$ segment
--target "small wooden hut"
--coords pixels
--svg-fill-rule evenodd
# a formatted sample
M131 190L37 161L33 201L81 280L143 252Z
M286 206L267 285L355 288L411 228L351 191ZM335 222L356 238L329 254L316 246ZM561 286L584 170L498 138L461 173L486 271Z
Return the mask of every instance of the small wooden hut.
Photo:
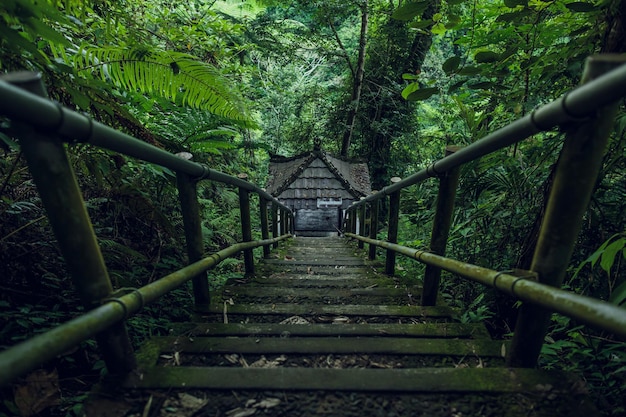
M335 234L340 230L345 210L350 204L371 193L371 188L368 168L365 163L351 163L335 158L320 150L315 151L288 158L284 157L272 157L270 161L267 191L295 212L295 230L297 235L306 236L325 236Z

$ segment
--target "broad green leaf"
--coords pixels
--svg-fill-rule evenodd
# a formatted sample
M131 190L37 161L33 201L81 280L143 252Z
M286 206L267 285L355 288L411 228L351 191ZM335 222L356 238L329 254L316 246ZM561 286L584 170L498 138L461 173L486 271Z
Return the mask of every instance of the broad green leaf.
M438 23L437 23L432 27L431 32L435 35L442 35L446 33L446 28L444 24L440 22Z
M469 85L470 88L477 89L488 89L494 86L495 85L491 82L477 82L479 83L474 83Z
M615 288L614 288L609 298L609 302L610 302L618 306L626 303L626 282L624 282Z
M575 12L589 12L597 10L596 6L590 3L582 2L573 2L565 5L570 11Z
M476 67L471 66L467 66L459 70L458 74L461 75L476 75L481 73L483 69Z
M602 254L600 264L601 268L608 274L610 275L610 272L615 260L617 253L623 250L626 245L626 238L622 238L615 241L608 245Z
M510 8L514 8L518 6L527 6L528 4L528 0L504 0L505 7L506 6Z
M482 51L477 53L474 57L475 61L479 63L487 63L496 62L498 59L499 55L496 53L492 51Z
M415 17L420 15L426 10L430 3L429 1L422 1L420 2L413 2L405 4L394 11L391 17L398 20L407 21L412 19Z
M445 25L446 29L452 29L459 25L462 21L461 17L456 15L451 14L447 16L447 22Z
M448 92L449 93L451 93L457 90L463 85L467 82L467 80L463 80L456 83L449 87Z
M447 3L451 5L455 5L463 3L466 0L447 0Z
M450 74L458 69L459 66L461 62L461 58L460 57L455 55L449 58L442 64L442 68L446 74Z
M408 99L408 96L419 89L419 84L416 82L409 84L408 86L404 88L401 94L404 99Z
M426 88L420 89L409 94L406 98L409 101L421 101L425 100L438 93L440 89L432 87L434 88Z
M418 74L407 73L403 73L405 74L402 74L402 79L407 80L417 80L419 76Z
M523 18L530 15L532 11L528 9L524 9L519 11L507 13L503 13L497 17L496 22L509 22L522 23Z
M418 29L424 29L434 24L434 22L433 21L429 19L430 20L422 20L417 22L413 22L409 24L410 29L411 28Z

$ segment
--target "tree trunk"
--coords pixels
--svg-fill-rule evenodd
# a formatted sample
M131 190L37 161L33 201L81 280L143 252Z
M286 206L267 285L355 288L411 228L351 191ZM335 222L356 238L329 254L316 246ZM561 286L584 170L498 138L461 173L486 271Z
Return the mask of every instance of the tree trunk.
M350 145L354 129L361 93L364 75L365 55L367 42L368 14L368 2L365 0L361 6L361 26L359 42L359 47L356 71L354 75L354 79L349 111L346 124L346 129L344 133L342 141L341 156L347 158Z

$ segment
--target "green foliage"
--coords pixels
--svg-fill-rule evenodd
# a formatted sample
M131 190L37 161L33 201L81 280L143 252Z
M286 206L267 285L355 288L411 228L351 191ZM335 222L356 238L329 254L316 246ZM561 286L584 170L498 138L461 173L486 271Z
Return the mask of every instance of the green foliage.
M171 51L160 51L143 46L139 48L113 47L101 48L80 48L74 56L73 61L80 74L91 73L98 69L102 81L111 81L116 85L127 90L157 95L173 100L179 104L209 111L223 117L251 123L243 105L243 101L224 77L212 66L199 61L197 57L188 54Z

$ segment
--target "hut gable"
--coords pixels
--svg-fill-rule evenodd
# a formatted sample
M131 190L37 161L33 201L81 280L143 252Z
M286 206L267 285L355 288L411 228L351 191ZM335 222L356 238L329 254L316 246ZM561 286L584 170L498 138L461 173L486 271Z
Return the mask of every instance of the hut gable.
M370 193L369 174L367 165L363 163L350 163L333 157L319 150L289 158L272 158L269 167L269 180L267 186L267 191L295 211L295 230L299 235L312 236L323 236L337 232L340 228L343 217L343 212L349 205Z
M341 202L341 207L345 208L350 204L371 192L367 165L363 163L350 163L333 157L323 152L315 151L309 153L290 158L274 158L270 161L267 191L294 209L308 208L312 209L318 207L318 200L328 199Z

